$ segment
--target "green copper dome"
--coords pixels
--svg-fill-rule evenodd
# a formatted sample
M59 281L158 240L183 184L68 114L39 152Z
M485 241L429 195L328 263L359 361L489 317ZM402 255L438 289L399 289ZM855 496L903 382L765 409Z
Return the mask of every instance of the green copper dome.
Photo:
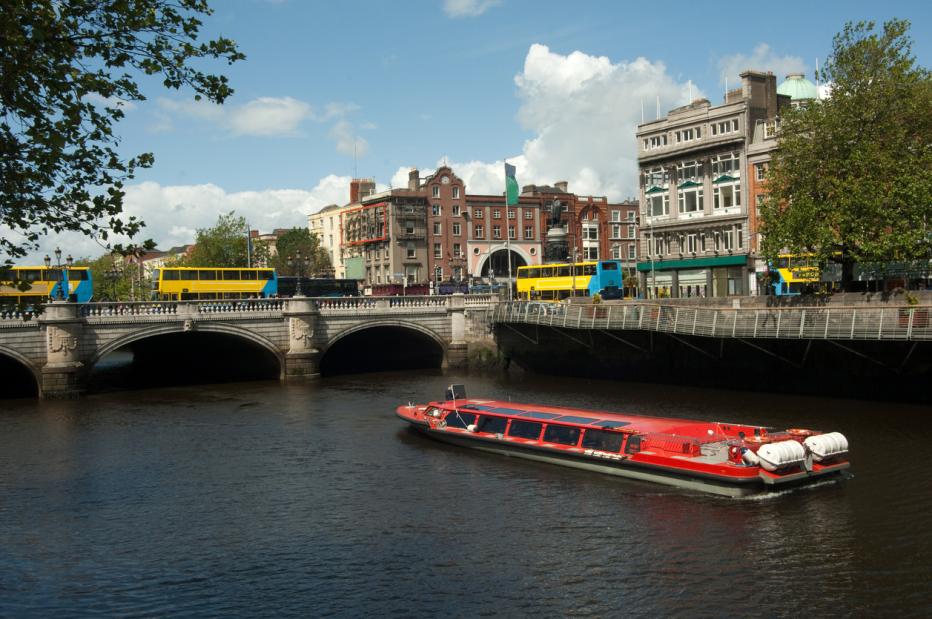
M818 94L817 87L802 74L789 74L784 82L779 85L777 89L778 94L790 96L792 101L807 100L813 100L818 98Z

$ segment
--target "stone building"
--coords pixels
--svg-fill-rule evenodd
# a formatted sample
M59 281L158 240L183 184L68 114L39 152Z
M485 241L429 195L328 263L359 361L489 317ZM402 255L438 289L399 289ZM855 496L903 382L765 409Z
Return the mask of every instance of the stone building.
M641 287L648 297L692 297L744 295L756 292L757 279L750 241L749 198L747 150L757 124L777 117L780 106L788 104L789 97L778 95L774 74L747 71L741 74L741 87L728 92L722 105L712 106L708 100L701 99L670 111L667 117L639 125L637 133L640 180L640 259L637 266Z

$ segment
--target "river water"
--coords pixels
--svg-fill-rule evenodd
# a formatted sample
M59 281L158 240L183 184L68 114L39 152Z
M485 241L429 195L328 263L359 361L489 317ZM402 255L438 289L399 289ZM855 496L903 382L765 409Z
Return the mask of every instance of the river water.
M340 376L302 385L281 385L275 381L99 393L74 401L0 400L0 617L122 616L623 616L745 617L750 616L929 616L932 555L932 473L926 458L932 441L932 412L928 407L544 377L521 373L476 375L423 371ZM439 443L410 431L393 415L396 404L436 399L450 382L466 382L471 395L530 402L841 431L851 439L853 474L848 479L751 499L730 499L467 450Z

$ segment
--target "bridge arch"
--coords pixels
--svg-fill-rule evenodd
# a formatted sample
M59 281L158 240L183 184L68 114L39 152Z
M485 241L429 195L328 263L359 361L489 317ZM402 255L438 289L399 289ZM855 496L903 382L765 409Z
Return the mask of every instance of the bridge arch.
M210 333L234 336L251 342L274 356L279 366L279 378L284 377L284 357L282 351L275 343L251 330L228 323L215 323L199 322L194 325L193 333ZM178 324L170 323L156 325L126 334L111 341L100 347L89 361L87 368L91 369L105 356L119 349L139 341L166 335L177 335L183 333Z
M42 393L42 388L41 369L36 366L31 360L12 348L0 345L0 357L7 357L24 368L32 378L36 387L36 394L41 397Z
M321 347L320 366L323 371L327 355L337 346L353 336L368 331L380 329L388 329L408 331L414 332L424 340L434 344L439 354L440 366L447 366L448 343L444 337L435 331L420 324L402 320L385 318L387 319L375 320L350 326L331 337L327 343Z

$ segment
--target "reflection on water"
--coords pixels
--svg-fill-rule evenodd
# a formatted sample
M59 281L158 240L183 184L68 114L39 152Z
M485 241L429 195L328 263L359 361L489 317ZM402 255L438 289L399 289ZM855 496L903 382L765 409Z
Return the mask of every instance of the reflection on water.
M280 385L277 381L104 393L69 402L4 401L0 420L0 615L351 615L645 615L738 616L928 614L928 558L932 549L932 477L920 456L932 437L929 408L621 383L543 378L517 373L507 376L467 376L426 371L336 377L305 385ZM471 394L503 399L792 427L809 426L846 433L852 444L852 478L749 500L730 499L451 447L408 431L392 412L397 403L437 398L449 382L466 382Z

